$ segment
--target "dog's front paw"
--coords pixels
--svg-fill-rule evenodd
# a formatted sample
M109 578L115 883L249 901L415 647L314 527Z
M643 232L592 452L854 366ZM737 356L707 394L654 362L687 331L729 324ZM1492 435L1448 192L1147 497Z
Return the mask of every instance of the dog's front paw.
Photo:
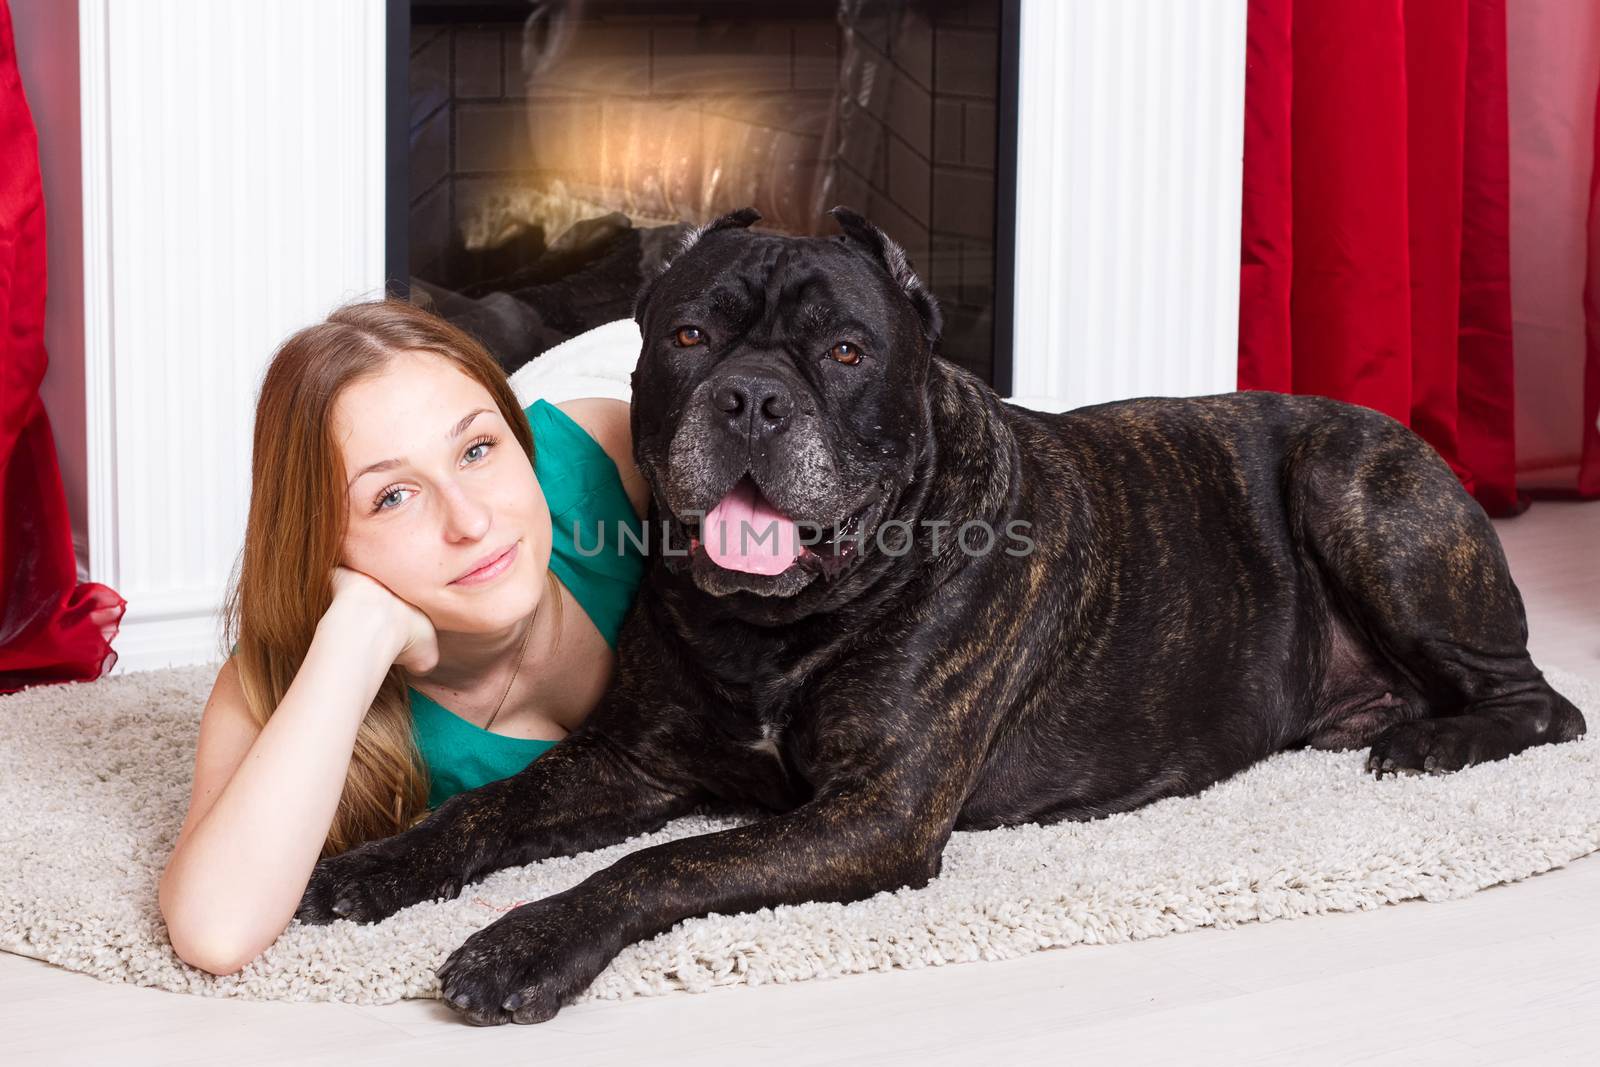
M606 942L611 929L572 905L565 893L522 906L469 937L438 969L442 999L474 1025L523 1024L547 1021L588 986L618 951Z
M369 843L317 862L294 917L306 924L326 924L342 918L365 923L378 921L412 904L441 898L452 899L459 894L465 880L457 871L442 871L441 857L435 852L433 840L415 828L393 837Z

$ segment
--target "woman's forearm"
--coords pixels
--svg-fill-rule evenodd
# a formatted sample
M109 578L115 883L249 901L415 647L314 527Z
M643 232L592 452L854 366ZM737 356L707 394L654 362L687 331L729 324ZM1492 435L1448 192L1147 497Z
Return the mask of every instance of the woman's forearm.
M357 731L400 646L393 636L331 612L322 621L296 677L211 808L172 855L160 884L160 902L175 950L188 961L216 973L230 973L250 961L275 940L291 920L325 840L345 782Z

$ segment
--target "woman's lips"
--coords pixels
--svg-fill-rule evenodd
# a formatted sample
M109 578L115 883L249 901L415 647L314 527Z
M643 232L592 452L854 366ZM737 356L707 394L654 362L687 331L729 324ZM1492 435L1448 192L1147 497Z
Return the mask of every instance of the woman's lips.
M495 559L481 567L455 580L449 584L460 585L476 585L485 583L493 580L508 570L515 561L520 543L520 541L514 543Z

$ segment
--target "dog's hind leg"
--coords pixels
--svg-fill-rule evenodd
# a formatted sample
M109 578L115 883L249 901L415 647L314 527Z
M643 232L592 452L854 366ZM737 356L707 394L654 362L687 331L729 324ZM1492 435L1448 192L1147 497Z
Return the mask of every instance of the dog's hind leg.
M1343 409L1304 431L1285 459L1285 484L1295 538L1328 587L1330 598L1377 657L1398 675L1421 704L1375 733L1367 767L1378 775L1402 771L1446 772L1511 755L1531 746L1574 739L1586 731L1582 714L1547 682L1528 654L1526 614L1497 536L1485 513L1432 448L1398 422L1362 409Z

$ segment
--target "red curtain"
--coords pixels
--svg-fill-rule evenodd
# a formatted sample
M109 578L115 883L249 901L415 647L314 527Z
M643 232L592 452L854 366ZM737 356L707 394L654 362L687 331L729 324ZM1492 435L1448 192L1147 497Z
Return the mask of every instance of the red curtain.
M1382 410L1413 428L1439 451L1491 515L1513 515L1528 505L1515 487L1505 0L1250 0L1247 43L1239 387L1333 396Z
M39 683L95 679L116 661L110 646L126 604L114 590L96 583L78 583L67 507L50 427L38 390L44 376L45 224L36 135L17 69L9 5L0 0L0 325L0 548L0 693Z
M1584 298L1586 330L1586 362L1584 380L1584 428L1577 490L1580 495L1589 498L1600 497L1600 90L1597 90L1588 222L1588 270Z

